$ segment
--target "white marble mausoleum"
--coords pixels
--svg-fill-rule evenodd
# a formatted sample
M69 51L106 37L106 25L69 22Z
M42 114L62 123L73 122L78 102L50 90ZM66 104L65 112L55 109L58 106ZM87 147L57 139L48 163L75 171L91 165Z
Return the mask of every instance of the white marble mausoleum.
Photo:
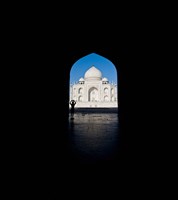
M107 107L118 107L117 98L117 84L111 83L109 81L106 77L102 77L102 74L100 70L98 70L95 66L91 66L85 73L84 76L79 79L77 83L73 84L70 85L70 100L74 100L77 102L75 106L76 107L98 107L96 108L102 107L100 108Z

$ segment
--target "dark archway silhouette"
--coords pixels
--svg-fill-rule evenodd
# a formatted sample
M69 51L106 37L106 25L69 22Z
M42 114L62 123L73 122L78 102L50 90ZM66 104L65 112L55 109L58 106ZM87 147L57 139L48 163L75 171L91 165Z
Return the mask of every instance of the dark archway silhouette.
M38 129L34 128L29 135L33 139L31 144L29 145L31 152L30 152L38 163L42 161L44 165L41 165L47 174L56 177L56 174L60 174L67 170L72 174L76 173L75 166L67 164L70 159L69 155L65 150L67 145L71 146L66 142L70 133L68 132L69 110L69 94L70 74L71 66L79 59L84 56L94 52L107 58L113 62L116 67L119 81L118 88L118 98L121 105L118 110L118 114L122 116L120 123L122 126L122 143L121 148L123 153L122 156L127 158L126 154L127 152L127 139L130 132L126 131L128 124L122 122L127 122L128 115L127 108L128 92L126 83L128 77L126 73L128 72L128 66L122 51L112 49L107 46L107 48L95 48L97 47L90 48L86 46L82 48L77 46L69 47L59 53L54 54L49 57L46 56L45 59L49 59L48 62L44 62L43 69L39 69L38 74L36 71L36 82L30 79L29 83L35 84L33 92L36 91L35 95L31 97L30 106L35 105L35 123L38 124ZM35 143L32 149L30 145ZM34 121L34 114L31 120ZM80 89L78 92L82 92ZM63 169L61 171L61 165ZM103 169L102 165L101 169Z

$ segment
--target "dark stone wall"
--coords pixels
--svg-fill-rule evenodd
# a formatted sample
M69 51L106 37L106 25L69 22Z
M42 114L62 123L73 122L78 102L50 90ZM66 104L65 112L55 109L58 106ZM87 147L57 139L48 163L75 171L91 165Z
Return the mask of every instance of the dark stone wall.
M30 10L26 17L20 13L18 19L10 19L11 23L6 23L10 28L7 32L6 48L11 51L8 55L8 60L12 62L13 79L11 86L14 90L9 102L13 108L14 125L9 124L13 129L12 136L8 133L8 143L12 139L7 159L12 160L9 165L14 167L13 171L18 175L17 180L20 176L37 188L40 186L44 188L40 194L45 194L54 190L55 197L59 191L67 188L68 195L73 187L78 190L77 179L81 177L79 185L90 189L92 184L88 184L88 180L93 181L97 190L100 184L101 191L108 191L109 195L114 191L118 195L121 190L118 191L118 181L123 185L125 180L125 189L128 194L129 182L132 189L138 181L140 186L149 179L153 183L155 178L151 172L156 171L162 175L161 170L172 152L168 154L167 138L170 132L169 127L164 131L168 116L163 112L170 107L167 103L169 87L167 87L167 72L171 61L167 61L165 68L163 69L169 48L165 48L165 21L160 22L160 17L150 21L153 12L144 14L145 10L138 7L142 12L137 14L138 9L131 9L131 13L127 10L123 12L121 7L116 6L116 10L110 15L107 10L100 7L94 12L95 4L91 4L90 13L79 6L79 11L65 14L61 11L51 12L47 9L37 8L37 15ZM113 166L109 170L105 167L90 167L75 170L65 162L65 150L68 114L69 75L71 67L77 60L86 55L94 52L112 61L117 69L119 81L119 98L120 104L118 112L120 119L120 125L122 136L122 156L126 166L123 171ZM58 91L61 84L63 93L59 95ZM111 182L114 187L107 190ZM35 192L32 188L27 194ZM160 23L164 24L160 30Z

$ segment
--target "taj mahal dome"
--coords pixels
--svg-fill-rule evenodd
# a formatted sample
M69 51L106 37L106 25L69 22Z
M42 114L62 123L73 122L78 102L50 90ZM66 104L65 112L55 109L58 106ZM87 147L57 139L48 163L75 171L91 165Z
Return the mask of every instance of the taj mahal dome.
M85 72L84 77L82 77L75 83L70 85L70 100L75 100L76 102L75 108L76 107L99 107L103 108L103 107L107 108L114 107L118 107L117 98L117 84L111 83L109 81L106 77L102 77L102 75L101 71L94 66L92 66Z

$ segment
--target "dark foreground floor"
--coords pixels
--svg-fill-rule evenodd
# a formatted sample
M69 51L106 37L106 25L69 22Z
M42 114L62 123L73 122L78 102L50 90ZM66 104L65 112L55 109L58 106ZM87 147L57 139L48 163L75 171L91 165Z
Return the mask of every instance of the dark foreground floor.
M128 177L129 171L125 169L130 167L127 161L128 158L123 140L122 133L120 126L120 121L117 109L100 109L75 109L74 119L71 119L71 115L69 113L66 131L59 127L56 132L52 125L46 130L47 134L42 133L41 137L39 137L36 143L38 147L36 147L32 154L33 146L30 149L30 155L34 156L31 158L32 162L28 161L28 168L29 180L32 179L30 189L32 192L37 191L39 195L46 196L49 200L58 199L75 197L79 196L83 199L87 197L93 198L94 193L100 194L105 196L105 193L110 193L112 187L112 192L113 196L118 190L118 188L114 188L123 179L127 181L126 175ZM57 133L60 137L56 137L52 135L53 132ZM83 196L83 192L86 194ZM51 134L49 138L49 133Z
M59 199L61 195L61 186L75 192L71 194L78 196L83 199L87 198L93 198L97 195L105 197L109 194L108 199L116 195L121 188L117 188L124 178L127 182L126 176L130 173L124 169L127 165L125 161L125 152L123 152L123 143L120 128L119 118L117 109L75 109L74 119L71 119L71 115L69 113L68 124L65 152L65 162L63 172L57 177L51 180L56 180L50 186L52 185L50 192L49 199L57 198ZM65 197L71 196L70 190L68 191ZM112 188L112 194L110 192Z
M112 199L121 197L121 194L127 195L132 194L131 189L136 186L140 193L140 187L137 187L136 184L145 182L150 176L151 169L155 167L155 163L150 167L149 159L143 147L146 143L140 142L133 126L130 126L131 123L126 126L123 122L123 118L119 118L119 113L117 109L87 108L89 109L75 109L74 117L72 120L69 112L67 124L61 126L62 120L56 121L52 118L49 124L42 123L44 128L37 130L36 139L29 140L28 155L20 149L20 151L23 156L19 170L20 170L24 178L22 183L29 183L28 187L24 184L25 198L32 195L32 199L46 199L51 200L55 199L72 198L82 199L89 198L105 198ZM19 179L18 173L16 172L17 178L15 182ZM127 132L123 132L128 126ZM38 197L34 196L37 191ZM20 193L23 190L19 188ZM65 125L66 129L62 130ZM145 134L143 129L142 134ZM152 147L150 145L149 151ZM23 163L25 159L27 162Z
M119 122L117 110L112 108L110 109L99 108L97 109L81 109L83 108L75 110L74 118L71 118L71 115L69 115L68 130L68 145L69 161L72 164L109 164L118 161L120 145L120 139Z

